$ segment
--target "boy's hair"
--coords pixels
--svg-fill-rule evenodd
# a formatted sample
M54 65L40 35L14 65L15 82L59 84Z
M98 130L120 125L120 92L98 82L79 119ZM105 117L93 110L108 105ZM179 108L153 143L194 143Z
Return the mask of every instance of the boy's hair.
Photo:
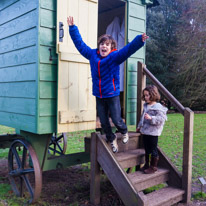
M142 100L144 100L145 102L144 91L148 91L150 96L150 101L159 101L161 96L160 95L158 90L156 86L154 85L151 85L147 86L144 90L143 88L142 96Z
M109 41L107 42L111 43L111 50L117 49L117 43L111 35L105 34L103 35L101 35L98 39L98 46L97 44L99 50L99 48L100 44L104 42L105 42Z

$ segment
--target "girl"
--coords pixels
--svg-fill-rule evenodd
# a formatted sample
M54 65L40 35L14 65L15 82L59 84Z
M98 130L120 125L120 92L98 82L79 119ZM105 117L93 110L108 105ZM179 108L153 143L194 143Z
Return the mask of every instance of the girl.
M92 77L93 95L96 96L97 109L100 119L101 125L106 135L107 141L111 143L112 149L114 153L118 152L118 148L116 135L112 131L112 129L109 120L109 111L114 124L118 130L122 135L122 141L125 145L129 139L127 127L121 117L121 110L119 97L120 93L120 88L119 65L123 62L130 56L143 46L145 41L149 37L145 34L137 36L134 40L124 47L119 51L116 50L116 43L114 39L109 35L104 35L99 38L98 43L98 49L92 49L84 43L79 32L78 28L74 24L73 17L68 17L67 22L69 26L69 32L72 39L78 51L86 58L90 61L90 64Z
M156 86L152 85L149 86L148 86L143 90L143 94L142 98L145 102L143 108L143 112L139 123L136 131L141 133L143 137L143 141L145 149L145 164L143 168L143 170L146 174L150 174L156 172L157 170L157 164L159 159L157 146L158 144L158 136L160 136L163 129L163 126L167 118L166 114L168 109L160 104L156 102L160 100L160 95ZM149 156L151 153L151 162Z

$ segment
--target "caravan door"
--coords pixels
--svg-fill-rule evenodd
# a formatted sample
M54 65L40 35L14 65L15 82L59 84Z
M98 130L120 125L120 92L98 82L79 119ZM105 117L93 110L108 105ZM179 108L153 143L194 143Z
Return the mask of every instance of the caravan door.
M97 36L98 0L57 0L57 42L58 64L58 89L57 112L57 132L71 132L92 129L96 129L96 105L95 98L92 94L92 82L89 61L79 54L74 45L69 35L67 23L67 16L74 16L74 22L78 27L85 43L92 48L96 48L97 42Z

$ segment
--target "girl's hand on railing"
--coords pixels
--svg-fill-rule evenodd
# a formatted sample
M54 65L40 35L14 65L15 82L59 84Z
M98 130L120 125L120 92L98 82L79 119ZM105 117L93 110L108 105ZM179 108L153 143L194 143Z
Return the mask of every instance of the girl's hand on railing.
M138 132L140 132L140 128L136 128L136 132L140 133Z

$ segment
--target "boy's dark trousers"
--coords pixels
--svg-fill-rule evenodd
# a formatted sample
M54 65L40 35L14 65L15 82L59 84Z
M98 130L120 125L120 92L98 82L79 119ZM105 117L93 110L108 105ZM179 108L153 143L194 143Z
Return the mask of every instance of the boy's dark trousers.
M107 140L110 142L112 142L115 138L115 136L112 130L109 120L109 113L110 113L112 121L120 133L124 134L128 132L127 127L121 117L121 109L119 96L114 96L116 97L106 98L100 98L96 97L97 109L101 124L101 126L103 129L106 135Z

